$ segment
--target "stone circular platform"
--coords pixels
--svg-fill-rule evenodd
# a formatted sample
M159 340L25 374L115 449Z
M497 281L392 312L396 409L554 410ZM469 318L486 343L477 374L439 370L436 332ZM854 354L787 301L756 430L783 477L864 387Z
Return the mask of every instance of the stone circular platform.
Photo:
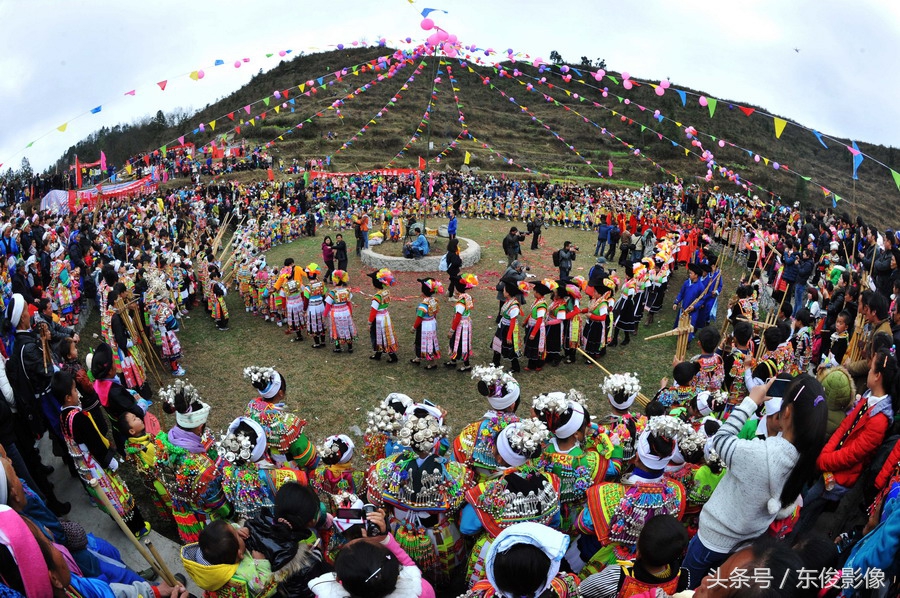
M393 271L410 272L437 272L444 253L433 253L418 259L409 259L402 257L385 255L377 252L378 245L373 248L363 249L361 253L361 260L365 265L374 269L387 268ZM465 249L461 251L462 268L468 268L481 260L481 249L479 244L473 240L468 238L458 237L461 243L465 243Z

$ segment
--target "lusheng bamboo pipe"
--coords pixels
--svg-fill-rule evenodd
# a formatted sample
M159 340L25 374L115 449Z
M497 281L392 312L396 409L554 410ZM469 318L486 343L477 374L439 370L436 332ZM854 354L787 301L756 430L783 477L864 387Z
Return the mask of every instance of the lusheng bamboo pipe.
M90 483L101 503L126 536L154 571L158 575L170 586L173 587L180 584L166 567L164 571L154 557L138 540L112 505L109 499L100 487L96 479L92 479ZM168 571L169 576L165 575Z

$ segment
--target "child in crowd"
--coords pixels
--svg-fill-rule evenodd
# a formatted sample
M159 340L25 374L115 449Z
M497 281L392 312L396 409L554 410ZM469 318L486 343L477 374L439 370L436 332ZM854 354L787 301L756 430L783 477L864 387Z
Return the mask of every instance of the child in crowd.
M667 386L668 378L663 378L660 383L660 389L653 399L658 401L667 409L682 406L689 402L698 393L693 382L695 377L700 371L700 364L694 361L687 361L676 364L673 368L673 378L674 384Z
M238 528L223 520L216 520L206 526L200 534L197 543L189 544L181 548L181 558L185 569L197 585L203 589L208 598L228 597L261 598L273 595L276 587L269 562L259 551L248 551L244 542L250 533L244 528Z

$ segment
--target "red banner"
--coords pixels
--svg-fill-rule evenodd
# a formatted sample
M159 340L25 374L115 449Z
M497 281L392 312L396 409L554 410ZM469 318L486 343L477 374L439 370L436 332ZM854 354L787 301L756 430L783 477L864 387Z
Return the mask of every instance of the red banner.
M411 169L380 169L376 170L353 172L335 172L309 171L309 179L318 178L343 177L366 175L391 176L411 175L418 171Z

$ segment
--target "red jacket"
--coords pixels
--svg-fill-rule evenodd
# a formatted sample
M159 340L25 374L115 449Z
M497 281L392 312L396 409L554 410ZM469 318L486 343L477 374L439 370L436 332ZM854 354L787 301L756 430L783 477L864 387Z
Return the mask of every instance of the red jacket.
M900 442L896 442L894 446L878 475L875 482L875 486L877 490L882 490L891 479L895 471L900 465Z
M863 397L844 419L835 433L831 436L817 460L817 466L821 471L833 473L836 483L848 488L853 486L883 440L890 423L888 418L883 412L872 415L866 412L854 426L859 411L868 403ZM839 449L838 445L846 435L847 437Z

